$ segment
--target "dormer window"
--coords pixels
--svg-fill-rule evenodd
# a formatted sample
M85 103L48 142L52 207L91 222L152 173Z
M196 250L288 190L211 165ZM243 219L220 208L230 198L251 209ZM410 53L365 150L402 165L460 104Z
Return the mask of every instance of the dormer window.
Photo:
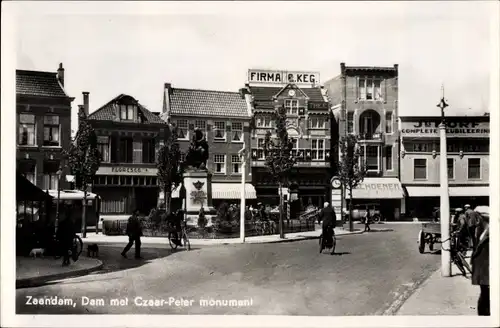
M134 109L135 105L126 105L122 104L121 106L120 104L120 119L123 120L134 120Z

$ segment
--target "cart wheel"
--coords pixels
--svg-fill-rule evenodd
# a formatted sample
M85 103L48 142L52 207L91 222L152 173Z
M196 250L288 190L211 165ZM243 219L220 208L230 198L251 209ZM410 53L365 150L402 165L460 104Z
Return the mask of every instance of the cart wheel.
M379 223L380 221L380 216L379 215L375 215L373 218L373 222L375 223Z
M418 244L419 244L418 249L420 254L423 254L425 249L425 235L423 231L421 229L419 233Z

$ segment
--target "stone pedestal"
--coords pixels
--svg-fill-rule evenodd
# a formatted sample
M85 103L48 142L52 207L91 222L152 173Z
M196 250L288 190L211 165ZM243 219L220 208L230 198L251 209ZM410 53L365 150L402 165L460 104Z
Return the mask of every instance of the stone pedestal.
M203 207L205 212L205 216L207 220L207 227L212 226L216 216L216 211L212 204L212 181L211 183L212 174L203 170L189 170L184 173L184 184L186 191L186 204L185 204L187 224L191 226L197 226L199 212L201 207Z

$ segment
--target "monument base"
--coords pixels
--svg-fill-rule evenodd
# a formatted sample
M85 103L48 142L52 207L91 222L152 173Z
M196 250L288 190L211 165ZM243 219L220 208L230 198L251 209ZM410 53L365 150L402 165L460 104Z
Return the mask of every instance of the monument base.
M215 220L217 213L212 204L212 174L205 170L199 170L189 169L184 174L184 185L186 192L186 203L185 205L187 226L198 226L198 221L200 209L203 207L208 227L212 226Z

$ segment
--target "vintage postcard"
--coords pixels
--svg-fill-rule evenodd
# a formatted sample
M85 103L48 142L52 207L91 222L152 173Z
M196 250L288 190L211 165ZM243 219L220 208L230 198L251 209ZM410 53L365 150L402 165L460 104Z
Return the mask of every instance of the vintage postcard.
M490 327L499 326L498 273L499 198L498 193L499 48L498 1L470 2L327 2L14 2L2 3L2 326L86 327L90 326L255 327L413 327L417 326Z

